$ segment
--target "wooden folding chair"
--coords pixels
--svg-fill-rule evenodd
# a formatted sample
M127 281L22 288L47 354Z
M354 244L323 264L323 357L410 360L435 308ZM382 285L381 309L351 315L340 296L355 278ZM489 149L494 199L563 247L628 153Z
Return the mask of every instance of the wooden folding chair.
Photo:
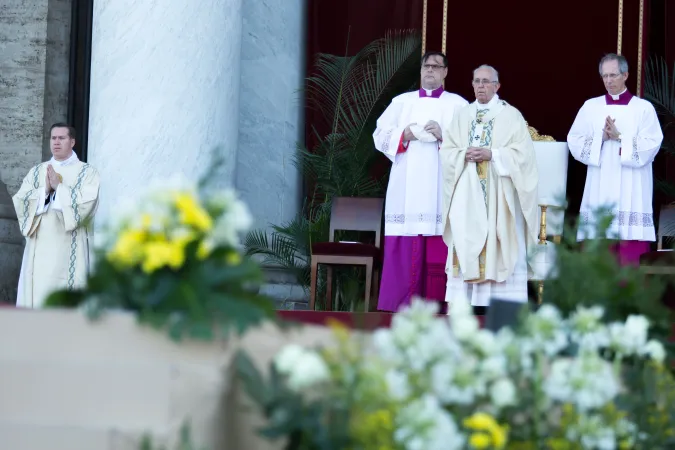
M316 298L318 271L318 265L327 265L326 310L333 310L332 289L332 266L338 265L365 266L366 272L365 304L366 312L371 310L370 306L371 294L376 300L379 290L379 277L382 258L381 249L381 234L384 199L380 198L346 197L338 197L333 200L331 212L329 242L315 243L312 246L310 300L309 309L314 311ZM375 244L335 242L335 231L354 231L375 232Z

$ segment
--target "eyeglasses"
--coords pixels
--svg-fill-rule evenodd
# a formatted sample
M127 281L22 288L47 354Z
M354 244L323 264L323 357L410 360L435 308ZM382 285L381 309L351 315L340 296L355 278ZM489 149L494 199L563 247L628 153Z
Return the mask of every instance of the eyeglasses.
M619 77L622 74L616 73L613 73L609 74L602 74L601 76L603 80L605 80L609 79L613 80Z
M425 64L422 66L424 70L432 69L435 70L440 70L444 68L445 68L445 66L433 64Z
M482 85L486 85L496 83L498 82L490 80L484 79L474 79L471 83L477 86Z

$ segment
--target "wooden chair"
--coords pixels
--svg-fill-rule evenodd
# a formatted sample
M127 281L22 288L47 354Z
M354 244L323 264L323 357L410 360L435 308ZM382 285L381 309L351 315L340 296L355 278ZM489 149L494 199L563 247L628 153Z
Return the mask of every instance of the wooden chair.
M333 200L331 212L329 242L316 243L312 245L310 298L309 310L315 310L318 270L318 265L327 265L327 299L326 310L332 310L332 266L337 265L366 266L365 311L370 311L371 294L376 300L379 290L379 276L382 257L381 251L382 227L382 219L384 202L383 198L338 197ZM362 231L375 233L374 245L363 243L357 243L335 242L335 234L336 230L345 231Z
M675 250L671 251L664 250L664 238L671 238L675 237L675 233L670 232L675 225L675 203L662 206L659 215L659 222L657 234L657 251L648 252L640 256L640 264L644 272L651 275L675 275Z
M662 251L664 238L675 238L675 233L667 231L675 229L675 202L672 203L661 207L659 218L659 224L657 234L657 249Z

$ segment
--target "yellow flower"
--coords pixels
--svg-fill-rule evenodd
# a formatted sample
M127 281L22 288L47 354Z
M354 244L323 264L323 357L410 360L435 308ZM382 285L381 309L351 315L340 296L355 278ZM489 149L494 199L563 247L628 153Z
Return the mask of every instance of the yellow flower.
M390 408L384 408L367 413L360 411L351 415L350 433L358 444L357 448L363 448L383 450L392 450L396 447L393 440L394 430L394 423L393 414Z
M139 262L143 255L142 247L147 235L143 230L128 229L121 233L113 248L108 254L108 259L124 266L132 266Z
M468 428L476 430L488 430L496 426L498 426L494 418L486 413L479 412L474 414L470 417L464 420L464 425Z
M350 333L348 327L342 322L332 318L327 318L326 323L330 329L331 328L336 337L338 341L344 343L349 340Z
M474 414L470 417L464 420L464 426L474 431L483 431L488 433L493 447L497 449L500 449L504 447L507 441L508 433L508 428L500 426L492 416L485 413L479 412Z
M491 442L490 437L486 433L480 432L475 432L477 433L472 433L470 437L469 442L472 448L479 450L485 449L489 447Z
M226 256L226 263L230 265L237 265L241 263L242 259L240 254L235 251L231 252L229 252Z
M213 221L210 215L201 207L193 196L188 194L183 193L177 195L175 201L176 206L180 214L180 219L183 224L192 226L198 230L204 232L209 231L213 225Z
M157 241L147 243L144 248L145 256L142 267L143 271L147 273L151 273L162 267L167 266L176 269L181 267L185 259L184 245L179 241L167 242L169 241Z

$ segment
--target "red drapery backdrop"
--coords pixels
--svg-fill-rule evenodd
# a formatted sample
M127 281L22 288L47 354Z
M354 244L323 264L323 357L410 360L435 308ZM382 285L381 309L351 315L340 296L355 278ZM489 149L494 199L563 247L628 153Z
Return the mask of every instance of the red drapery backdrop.
M446 47L450 68L446 82L446 90L458 93L470 101L474 99L470 82L472 69L485 62L499 69L502 85L500 96L521 110L530 125L560 141L564 141L577 112L586 99L603 94L604 90L598 71L598 61L606 53L617 51L618 16L618 0L569 0L563 4L528 0L505 2L501 0L484 0L478 3L458 0L448 0L448 18ZM390 29L422 28L423 0L308 0L307 63L310 71L316 53L352 54ZM622 50L631 67L628 88L636 94L639 17L639 0L624 0ZM443 0L428 0L427 50L442 50ZM576 215L579 209L587 168L570 157L567 194L570 201L568 214ZM645 0L643 39L643 64L649 54L649 0ZM306 111L306 129L308 138L317 118L311 111ZM675 35L675 13L667 20L668 33L663 38ZM671 59L675 51L675 42L665 45ZM659 206L664 201L657 192L654 203ZM675 12L675 5L667 5L667 13Z

